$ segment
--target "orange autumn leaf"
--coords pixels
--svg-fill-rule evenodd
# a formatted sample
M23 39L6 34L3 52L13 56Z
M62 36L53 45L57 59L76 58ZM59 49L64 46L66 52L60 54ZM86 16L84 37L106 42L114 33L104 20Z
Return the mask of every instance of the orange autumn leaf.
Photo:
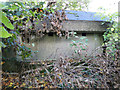
M5 63L6 62L1 62L1 65Z

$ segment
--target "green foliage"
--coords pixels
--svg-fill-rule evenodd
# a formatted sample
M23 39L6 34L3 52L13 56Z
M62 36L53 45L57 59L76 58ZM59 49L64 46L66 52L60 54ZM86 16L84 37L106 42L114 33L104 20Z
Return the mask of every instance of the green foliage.
M7 30L3 27L0 27L0 38L7 38L11 36L13 35L7 32L9 31L5 31Z
M31 52L30 53L30 49L28 49L28 48L24 46L25 45L20 43L22 42L17 41L17 34L19 35L21 30L22 29L16 26L23 26L25 24L26 27L26 23L30 21L32 22L31 20L33 19L34 22L34 18L36 20L41 20L45 17L47 16L46 12L55 14L55 13L57 14L59 13L56 13L56 10L60 10L63 9L63 10L68 8L74 10L72 9L78 10L77 7L77 6L81 5L80 10L82 9L84 5L84 4L87 5L87 3L86 3L88 0L80 1L78 5L78 3L73 1L74 2L69 1L66 3L62 1L63 2L59 1L58 1L54 3L49 3L48 1L48 5L45 7L43 6L47 3L45 2L36 2L38 1L33 2L32 0L28 0L25 2L7 2L4 4L0 3L0 4L5 7L2 7L2 11L0 13L2 15L2 19L0 19L3 24L8 28L11 30L8 32L12 33L12 36L13 37L11 37L4 42L4 43L8 43L5 45L8 47L12 46L11 45L15 47L18 52L22 52L21 54L23 59L30 56ZM11 36L11 34L9 34L5 27L0 27L2 28L1 30L3 31L1 35L2 37L7 38L10 36ZM33 29L33 26L30 26L27 28L32 29ZM63 13L61 14L64 16L66 16ZM12 25L10 21L12 21L13 25ZM23 31L25 32L28 30ZM85 7L83 8L86 8L86 5ZM9 19L7 18L8 16L9 18ZM31 30L28 31L31 32ZM39 11L42 10L44 11ZM13 30L14 28L14 32ZM58 31L57 33L59 33ZM85 1L85 4L84 2Z
M81 51L87 51L88 46L87 45L88 40L87 37L81 36L82 37L78 37L76 34L75 36L76 32L74 32L74 36L76 39L71 41L73 42L69 45L72 47L76 47L75 48L74 52L78 54L80 54Z
M11 23L8 18L7 18L5 13L1 11L0 12L0 16L3 16L0 18L0 22L4 24L7 28L14 29L13 25ZM8 32L4 27L0 25L0 38L7 38L11 36L13 35L9 33ZM6 47L6 45L2 42L0 40L0 53L1 51L1 47ZM1 4L1 3L0 2L0 4ZM3 4L3 6L4 6L4 5Z
M120 51L119 41L120 43L120 36L119 38L120 32L118 26L119 28L118 23L119 22L115 21L118 16L118 14L116 13L109 15L106 16L109 17L109 21L111 24L112 25L108 28L107 29L103 36L104 38L104 42L106 43L102 44L107 46L106 51L106 53L110 55L115 56L116 52L118 52L119 49Z
M5 41L3 42L1 42L0 47L6 47L8 48L12 46L17 50L21 52L22 50L22 55L21 53L22 59L23 59L30 56L31 52L30 53L30 49L27 49L29 48L23 46L23 44L22 44L18 41L17 40L17 36L15 35L19 34L19 31L17 29L13 31L11 31L11 30L15 29L13 25L12 25L10 21L7 17L10 17L11 20L16 21L20 19L19 16L23 14L24 13L18 12L14 14L15 11L20 9L18 8L20 7L24 9L25 8L23 4L19 2L17 3L10 3L12 4L8 3L7 2L7 6L3 5L4 6L6 7L2 8L5 10L1 11L0 12L0 16L1 14L2 18L0 18L0 22L6 26L6 27L10 29L10 31L12 34L8 33L8 32L4 26L1 26L0 29L1 34L0 32L0 38L8 38L3 40ZM17 22L12 23L15 25L16 23ZM25 11L24 14L26 13ZM11 36L13 37L10 37Z
M11 4L11 6L6 9L13 10L13 11L19 8L15 5L13 4Z
M10 21L6 16L4 12L0 11L0 14L2 17L0 20L4 25L10 29L14 29L14 28Z
M83 11L87 9L88 7L88 3L89 5L90 0L66 0L68 1L64 0L57 0L57 9L64 9L77 10L81 10L79 11L83 10ZM66 5L66 6L65 7L65 5Z
M2 42L0 40L0 53L1 51L1 47L4 47L5 49L6 45Z
M5 13L1 11L0 10L0 15L3 17L0 18L0 22L4 24L7 28L11 29L15 29L14 28L9 19L7 18ZM9 34L7 30L6 32L6 29L2 26L0 26L0 38L7 38L13 35L10 34L10 32Z

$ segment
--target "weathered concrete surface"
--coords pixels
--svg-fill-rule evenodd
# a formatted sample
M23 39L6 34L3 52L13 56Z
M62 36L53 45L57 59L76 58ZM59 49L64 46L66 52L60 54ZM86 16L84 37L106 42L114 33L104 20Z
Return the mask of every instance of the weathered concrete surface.
M62 26L63 24L62 30L64 31L68 30L69 31L87 31L94 32L92 31L104 32L107 27L108 27L107 24L102 25L103 22L101 21L87 21L83 20L85 21L79 20L70 20L63 22ZM38 20L40 21L34 21L35 26L35 30L38 30L43 29L42 23L46 22L47 26L47 29L50 29L51 27L51 23L50 25L49 19L46 19L42 21ZM32 23L30 22L29 22L25 25L27 26L19 26L23 29L24 27L24 29L28 29L31 25L32 27ZM106 23L108 23L107 21Z
M74 21L76 20L70 20L72 21L68 21L64 22L63 26L63 30L76 31L91 31L89 32L97 31L104 32L107 27L106 25L102 25L102 22L98 21L76 21L78 20Z
M73 57L78 57L79 55L74 53L74 50L76 50L76 48L70 46L70 44L73 42L71 41L75 39L74 38L66 39L65 37L59 38L59 37L55 35L51 36L46 35L42 38L35 39L35 41L33 41L33 40L29 43L25 45L29 47L34 51L39 51L34 54L33 52L34 59L56 59L60 57L61 56L66 57L64 56L72 57L73 54L75 56ZM102 34L100 33L86 33L86 36L88 40L88 45L87 43L88 47L87 54L90 55L94 49L101 45L103 41ZM79 53L81 53L81 55L85 54L85 52L83 51ZM83 36L81 35L83 34L78 34L79 37ZM101 53L102 53L102 51L98 52Z
M75 56L73 57L78 57L78 55L74 53L74 49L76 48L70 47L70 45L72 42L73 38L69 39L65 39L65 37L60 38L55 35L51 36L46 35L42 38L38 37L35 38L37 39L31 40L31 42L26 44L26 46L30 47L33 51L39 51L35 53L33 53L34 59L54 59L59 58L60 55L65 57L66 56L72 57L73 54ZM71 31L75 31L79 33L78 35L79 37L83 35L81 35L84 31L86 34L87 39L88 37L88 48L87 53L89 56L96 47L97 49L97 47L102 45L103 41L102 34L108 26L106 25L108 24L102 25L102 21L87 21L83 20L85 21L79 20L68 20L63 23L63 27L62 30L64 31L66 30ZM39 30L42 29L42 22L45 22L46 21L47 25L47 29L51 28L50 27L50 24L48 19L46 20L41 22L42 21L36 21L34 22L35 26L35 30ZM27 26L31 26L31 23L28 23ZM81 52L82 54L86 52ZM102 53L102 51L99 52ZM38 24L35 23L37 22Z
M64 57L67 56L72 57L73 54L75 56L73 57L78 57L78 55L74 53L75 48L71 47L70 46L71 42L72 43L73 38L67 39L65 39L65 37L60 38L55 35L51 36L46 35L42 38L37 37L36 39L30 41L32 42L29 43L25 45L29 47L33 49L31 50L37 51L39 52L33 53L34 59L55 59L60 57L60 55ZM105 30L107 27L106 25L102 25L102 22L94 21L84 21L80 20L76 21L72 20L69 20L63 23L63 27L62 30L65 31L65 30L72 31L76 31L80 34L78 34L79 37L82 36L82 32L85 32L86 34L86 36L88 40L88 47L87 54L90 55L94 49L101 45L103 41L102 34ZM35 25L35 30L37 30L42 29L42 25L41 27L42 22L40 21L36 21L39 23ZM50 24L48 19L47 22L47 28L50 28ZM83 54L84 53L86 52L81 52L82 56ZM103 52L101 51L100 51L101 53Z

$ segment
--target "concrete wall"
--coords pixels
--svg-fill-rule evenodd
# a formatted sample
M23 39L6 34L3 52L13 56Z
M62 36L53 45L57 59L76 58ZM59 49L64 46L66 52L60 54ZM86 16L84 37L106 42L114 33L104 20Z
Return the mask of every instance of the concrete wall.
M78 20L74 21L76 20L70 20L72 21L68 21L64 22L63 26L63 30L67 30L66 29L70 31L85 31L94 32L92 31L104 32L107 27L106 25L102 25L102 22L98 21L78 21L80 20L76 21Z
M74 38L66 39L65 37L59 38L59 37L55 35L51 36L46 35L42 38L38 38L34 40L33 40L28 44L25 45L29 47L34 51L39 51L32 55L35 56L32 58L37 59L56 59L60 57L61 56L66 57L64 56L73 57L71 56L75 57L79 57L79 55L74 53L74 50L76 50L76 48L70 46L70 44L73 42L71 41L76 39ZM103 40L102 38L102 34L98 33L86 33L86 36L88 40L88 45L87 43L88 47L87 54L90 55L92 51L93 50L102 44ZM86 53L83 50L81 53L82 55ZM77 35L80 37L83 35L81 33ZM101 50L100 54L102 52Z
M71 41L75 38L65 39L65 37L59 38L59 37L55 35L51 36L46 35L42 38L38 37L34 37L36 38L30 41L32 42L26 44L26 46L31 48L34 51L39 51L35 53L33 53L34 59L54 59L59 58L60 55L65 57L66 56L72 57L73 54L75 56L73 57L78 57L78 55L74 53L74 50L75 48L70 47L70 44L73 42ZM88 40L88 48L89 48L87 52L88 55L90 55L93 50L99 46L101 46L103 41L102 34L105 30L107 27L106 25L102 25L102 22L96 21L73 21L75 20L69 21L70 20L63 22L63 26L62 30L65 31L65 30L72 31L76 31L80 34L78 34L79 37L82 36L83 31L85 34L86 32L86 36ZM35 24L35 30L43 29L42 28L41 23L42 25L41 21L37 21L38 23L39 24ZM49 26L47 26L49 29L50 25L49 20L47 20L47 25ZM102 53L102 51L98 52L101 53ZM86 52L82 52L82 54L84 53Z
M104 32L105 30L108 26L106 26L110 23L106 22L107 24L102 25L102 21L89 21L75 20L67 20L69 21L65 21L63 24L63 26L62 30L65 31L65 30L72 31L86 31L91 32L95 31L100 32ZM50 19L46 19L42 21L34 21L35 26L35 30L38 30L43 29L42 24L44 22L46 22L47 26L47 28L48 30L51 26L49 20ZM30 27L28 26L32 26L31 22L29 22L28 21L27 26L22 25L24 26L20 26L23 30L23 28L26 29Z

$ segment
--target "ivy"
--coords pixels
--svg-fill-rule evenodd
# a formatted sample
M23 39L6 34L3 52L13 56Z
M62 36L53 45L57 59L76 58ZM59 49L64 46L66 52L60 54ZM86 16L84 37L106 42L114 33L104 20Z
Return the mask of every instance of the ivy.
M107 54L110 55L115 56L117 52L119 52L120 47L119 44L120 40L119 42L120 39L119 34L120 36L119 28L118 30L118 25L119 25L117 21L114 20L118 17L118 14L117 13L113 13L113 14L105 16L108 17L109 16L109 21L111 25L108 29L107 27L107 29L103 36L104 37L104 41L105 43L103 45L107 46L106 51Z
M4 12L0 11L0 16L1 14L2 18L0 18L0 20L4 25L10 29L14 29L14 27L11 23L10 21L6 16Z
M9 31L5 31L7 30L3 27L0 27L0 38L7 38L11 36L13 35L7 32Z

